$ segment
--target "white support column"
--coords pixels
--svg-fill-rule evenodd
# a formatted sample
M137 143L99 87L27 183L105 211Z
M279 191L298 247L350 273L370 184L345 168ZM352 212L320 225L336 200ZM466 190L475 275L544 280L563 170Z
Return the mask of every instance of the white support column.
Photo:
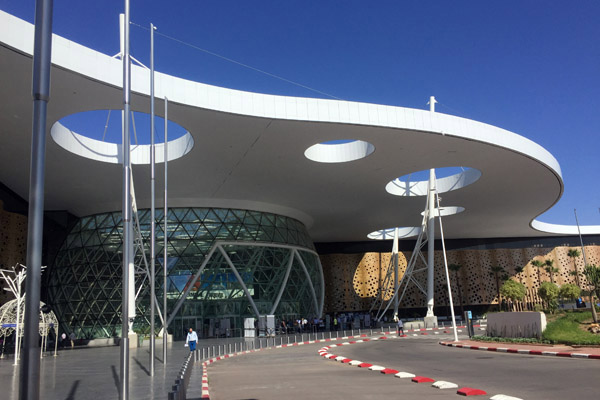
M229 256L222 246L218 245L217 244L217 248L221 253L223 257L231 269L243 290L257 318L260 318L260 314L258 309L248 289L243 280Z
M18 277L17 276L18 288L16 293L17 297L17 311L16 315L15 338L15 344L14 365L18 365L19 356L21 347L21 315L21 303L23 300L21 294L21 286L22 280L21 278L23 271L20 271Z
M435 229L435 193L436 189L435 184L435 169L430 169L429 179L427 217L428 219L427 224L428 250L427 265L428 269L427 280L427 312L426 317L433 317L434 315L433 309L434 305L434 251Z
M277 297L274 302L271 310L269 315L274 315L280 302L282 296L286 288L289 277L294 259L294 251L292 248L290 251L289 259L284 278L281 284Z
M444 234L442 220L442 215L439 196L436 193L436 200L437 206L436 211L439 221L440 229L440 233L443 255L444 263L444 267L446 279L448 294L449 301L451 314L453 331L454 335L454 341L457 342L458 340L456 323L452 293L449 274L447 256L445 245Z
M399 232L397 226L394 231L394 239L392 253L393 260L394 266L394 300L393 298L394 306L394 320L398 321L399 296L397 296L399 279L399 256L398 252L399 242L398 244L399 236Z
M315 308L315 313L317 313L321 312L322 308L319 304L311 277L305 264L298 250L294 249L294 253L301 266L305 273L313 299ZM321 317L321 314L316 316Z

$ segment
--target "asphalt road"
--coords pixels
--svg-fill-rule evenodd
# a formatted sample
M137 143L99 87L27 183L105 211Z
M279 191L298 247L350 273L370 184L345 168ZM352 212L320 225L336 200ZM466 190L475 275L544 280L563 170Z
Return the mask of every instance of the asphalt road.
M600 387L600 361L592 360L485 352L451 348L439 345L438 341L447 337L436 336L435 338L411 337L356 344L334 348L330 352L350 358L420 375L456 383L461 387L467 386L484 390L489 394L485 398L500 394L531 400L597 398ZM316 353L323 343L289 348L268 350L220 361L209 366L209 382L211 399L259 399L263 400L289 398L340 399L388 399L392 398L413 399L457 399L456 389L441 390L433 388L428 384L415 384L406 379L402 379L324 359Z
M451 348L439 345L437 339L412 338L408 338L364 343L336 348L337 354L407 372L455 383L460 387L472 387L484 390L489 394L503 394L529 400L570 399L598 398L600 389L600 362L594 360L488 352Z

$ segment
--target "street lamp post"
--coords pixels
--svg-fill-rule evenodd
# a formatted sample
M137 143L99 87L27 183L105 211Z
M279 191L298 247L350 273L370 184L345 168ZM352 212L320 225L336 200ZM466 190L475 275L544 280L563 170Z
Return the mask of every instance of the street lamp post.
M53 0L36 0L32 90L33 100L33 119L30 172L27 251L26 264L29 268L26 284L23 354L19 380L19 399L24 400L39 400L40 373L39 338L39 312L41 281L41 267L43 228L46 128L47 105L50 94L50 78L52 31L52 22Z

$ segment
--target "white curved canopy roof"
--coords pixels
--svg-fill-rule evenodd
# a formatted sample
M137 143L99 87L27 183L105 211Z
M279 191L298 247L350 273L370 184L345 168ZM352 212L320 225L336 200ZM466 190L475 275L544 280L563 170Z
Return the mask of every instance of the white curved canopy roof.
M458 165L476 169L482 174L473 184L443 194L443 204L464 207L465 211L444 221L446 238L537 236L541 233L531 227L532 220L559 200L563 190L560 168L555 158L541 146L517 134L479 122L428 111L343 101L265 95L220 88L156 73L155 88L156 98L169 98L169 118L190 132L180 144L183 156L169 163L169 206L230 207L272 212L297 218L306 224L314 240L319 242L364 240L370 232L392 226L412 227L420 224L425 198L416 196L394 196L386 191L386 183L414 171ZM0 181L27 199L31 127L31 55L33 51L33 25L0 11L0 95L2 110L0 117ZM48 132L62 117L83 111L122 108L122 66L121 61L54 35L52 54L51 96L48 108ZM84 150L72 144L57 143L48 136L46 158L46 209L65 209L79 216L121 209L121 168L118 164L82 157ZM360 145L344 145L354 153L337 155L343 162L316 162L304 155L314 144L343 139L361 140ZM134 111L149 112L149 71L133 65L131 106ZM149 166L133 166L138 207L149 207ZM163 101L157 100L157 115L163 112ZM315 154L322 155L321 144Z

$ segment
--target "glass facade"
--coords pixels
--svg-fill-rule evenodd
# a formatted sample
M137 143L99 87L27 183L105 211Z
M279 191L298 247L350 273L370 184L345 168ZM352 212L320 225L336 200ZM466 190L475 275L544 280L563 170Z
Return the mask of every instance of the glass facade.
M169 331L179 338L188 327L194 327L202 336L239 335L243 332L243 318L273 313L279 318L309 317L321 313L323 300L323 282L320 261L304 225L295 219L269 213L244 210L208 208L172 208L168 214L168 262L167 297L168 301ZM120 211L81 218L71 231L48 272L48 297L62 326L83 339L113 337L121 335L122 261L122 216ZM137 331L149 331L150 288L142 251L137 247L135 256L136 272L136 316L133 328ZM163 299L163 213L156 211L156 297ZM139 238L144 244L146 261L150 263L150 210L139 210ZM159 331L161 324L157 314L155 327Z

